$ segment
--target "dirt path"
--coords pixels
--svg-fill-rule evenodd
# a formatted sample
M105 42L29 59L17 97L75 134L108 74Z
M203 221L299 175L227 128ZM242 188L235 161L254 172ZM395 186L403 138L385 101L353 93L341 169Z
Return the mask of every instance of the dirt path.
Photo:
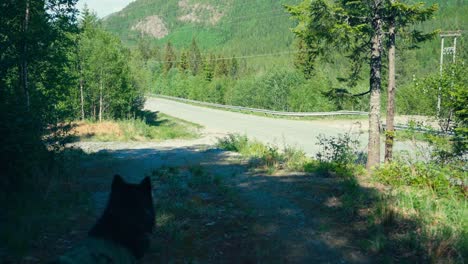
M358 217L348 217L339 197L343 194L342 182L338 179L324 177L319 175L283 174L272 176L253 170L249 163L236 154L211 148L207 145L199 145L200 141L178 141L176 148L169 143L158 144L152 143L129 144L121 143L81 143L83 148L90 152L107 153L101 158L82 164L81 175L86 175L87 183L93 188L93 198L98 216L102 210L109 194L109 187L113 173L119 173L129 181L136 182L165 168L188 168L199 166L209 175L220 176L239 197L241 206L237 208L227 208L223 198L217 202L207 202L211 210L224 212L225 208L233 212L245 210L240 208L248 208L248 217L239 213L231 217L228 211L218 216L213 223L224 222L224 224L211 226L211 220L207 220L197 228L205 230L206 237L194 237L201 243L211 243L205 248L224 248L200 259L204 263L369 263L371 259L360 251L357 242L361 236L365 236L365 230L360 230L363 220ZM152 255L151 252L145 263L174 261L170 255L160 253ZM167 240L159 240L160 244L175 243L170 232L158 236L167 236ZM212 195L194 190L191 195L203 197ZM180 220L176 218L174 222L192 223L193 219ZM221 239L212 238L210 234L220 233ZM184 217L191 218L183 213Z

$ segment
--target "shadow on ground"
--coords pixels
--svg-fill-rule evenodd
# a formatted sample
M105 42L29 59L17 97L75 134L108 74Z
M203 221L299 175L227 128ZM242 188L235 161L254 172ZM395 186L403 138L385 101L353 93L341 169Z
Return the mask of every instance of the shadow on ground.
M273 176L254 171L247 161L232 153L214 149L203 150L200 146L189 148L178 148L105 151L109 155L108 159L91 161L82 165L82 172L91 184L95 186L94 198L99 212L104 207L112 174L119 173L129 181L138 182L146 175L152 175L154 179L157 213L159 217L153 252L149 253L145 262L150 263L157 261L162 263L177 262L227 263L370 263L376 260L375 255L363 252L362 248L372 241L367 225L367 214L372 206L370 197L376 196L377 192L373 189L354 186L359 195L346 193L349 189L350 182L334 177L324 177L314 174L288 174ZM194 174L198 174L205 178L215 178L217 182L222 181L222 186L211 181L193 180ZM166 178L174 178L172 182L160 182L162 172ZM349 201L357 197L362 197L362 205L357 200Z
M372 198L377 195L377 190L361 187L348 180L314 174L286 174L271 176L255 170L248 161L233 153L197 146L188 148L135 149L102 151L81 162L77 172L83 188L91 193L95 217L87 219L95 219L102 212L107 200L113 175L118 173L131 182L139 182L144 176L151 175L154 185L154 193L156 208L156 229L151 250L142 263L372 263L386 258L371 251L362 251L374 239L367 228L368 214L373 205ZM71 237L62 237L55 242L51 241L34 251L38 254L37 259L54 257L50 253L41 255L38 250L59 254L78 241L69 241L86 236L83 230L89 230L95 220L88 220L70 226L66 234L75 234ZM413 229L414 223L407 221L406 226ZM77 210L76 214L87 214L82 210ZM80 230L78 236L74 230ZM62 246L65 239L67 246Z

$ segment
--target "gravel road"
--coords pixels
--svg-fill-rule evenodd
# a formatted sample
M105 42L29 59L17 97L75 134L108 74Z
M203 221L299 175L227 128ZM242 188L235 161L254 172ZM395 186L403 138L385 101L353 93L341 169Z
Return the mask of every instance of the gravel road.
M334 136L348 132L358 139L362 150L366 151L368 138L367 134L368 124L368 120L294 120L271 118L201 107L160 98L148 97L145 106L146 110L158 111L205 126L206 133L220 135L228 133L240 133L259 140L265 143L275 144L281 147L285 145L297 147L303 149L309 156L313 156L318 152L317 139L318 135ZM396 142L395 151L406 150L412 152L412 144ZM382 149L381 153L383 158L383 142L382 140Z

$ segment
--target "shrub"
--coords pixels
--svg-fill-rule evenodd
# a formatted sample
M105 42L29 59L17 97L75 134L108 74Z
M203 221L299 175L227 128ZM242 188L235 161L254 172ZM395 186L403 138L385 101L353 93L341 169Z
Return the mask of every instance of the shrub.
M460 195L467 195L468 184L466 171L454 165L444 165L433 162L425 162L419 161L413 162L410 160L397 160L382 166L376 170L375 177L382 183L397 187L404 186L410 186L428 188L440 196L445 196L453 194Z
M323 135L319 135L318 138L319 142L317 144L321 150L316 154L318 161L323 162L332 162L344 165L348 164L352 164L357 161L358 157L358 153L357 148L359 143L357 139L352 139L349 133L341 134L335 137L326 137Z

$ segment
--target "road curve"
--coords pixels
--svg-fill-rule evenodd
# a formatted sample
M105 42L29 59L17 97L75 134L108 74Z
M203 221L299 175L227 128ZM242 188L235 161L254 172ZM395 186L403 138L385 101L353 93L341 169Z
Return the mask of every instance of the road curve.
M294 120L271 118L214 109L197 106L160 98L148 97L145 105L145 109L153 111L159 111L178 118L197 123L204 126L208 132L220 134L231 133L235 133L246 134L250 138L254 138L263 142L277 145L281 147L285 145L299 148L303 150L310 156L314 156L319 149L317 145L319 135L332 136L349 132L359 140L361 150L366 151L368 138L367 134L368 124L368 120ZM394 148L398 151L403 149L408 150L408 145L397 144Z

